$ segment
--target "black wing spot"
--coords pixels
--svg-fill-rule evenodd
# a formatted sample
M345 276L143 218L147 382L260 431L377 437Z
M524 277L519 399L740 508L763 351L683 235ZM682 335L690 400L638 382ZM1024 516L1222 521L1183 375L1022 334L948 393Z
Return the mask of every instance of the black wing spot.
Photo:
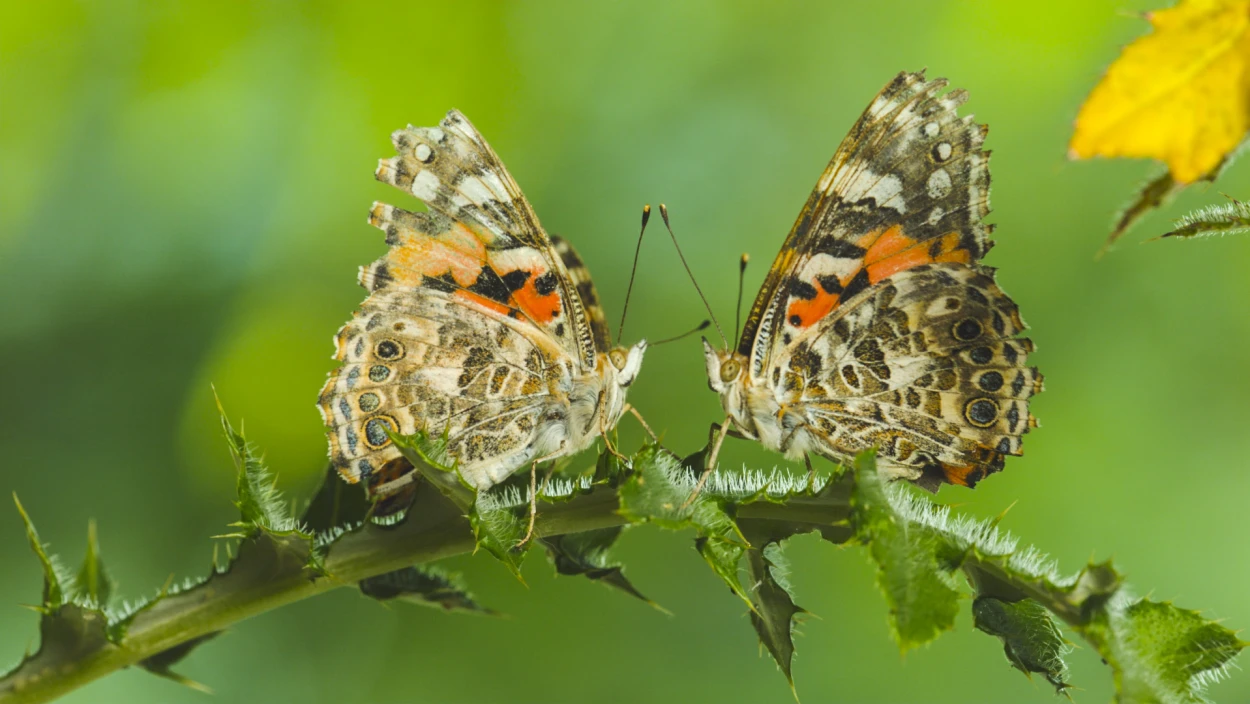
M978 384L981 389L987 392L996 392L1002 388L1004 381L1002 375L996 371L989 371L982 374L978 380Z
M982 335L983 328L980 322L972 318L967 318L954 325L952 329L953 336L958 340L968 342L976 339Z
M833 275L818 275L817 280L821 288L828 294L838 294L842 292L843 288L838 278Z
M997 405L991 400L982 398L969 402L965 408L965 416L968 421L975 426L980 427L987 427L995 422L998 416L999 410Z
M837 258L852 259L860 259L866 254L867 250L850 242L831 235L826 235L819 239L814 248L813 252L827 254Z
M450 272L447 272L437 277L423 276L422 285L429 288L446 293L451 293L458 289L459 285L455 281Z
M796 277L792 277L790 283L789 288L791 295L804 300L810 300L815 299L818 293L815 287L811 284L801 280Z
M502 278L490 267L483 267L477 279L467 290L491 300L501 303L507 303L511 297L512 290Z
M375 349L375 353L378 358L389 360L403 357L404 353L403 346L398 342L391 340L384 340L379 342Z
M535 291L541 296L545 296L550 294L556 290L557 286L557 279L553 272L548 272L537 278L534 283Z
M846 285L841 297L844 301L850 299L860 292L868 288L870 284L869 276L866 269L860 269L853 279Z
M528 280L532 274L529 270L516 270L505 273L500 279L510 292L514 292L522 288Z
M972 361L977 364L988 364L993 358L993 353L991 349L985 346L981 346L973 349L969 352L969 356Z

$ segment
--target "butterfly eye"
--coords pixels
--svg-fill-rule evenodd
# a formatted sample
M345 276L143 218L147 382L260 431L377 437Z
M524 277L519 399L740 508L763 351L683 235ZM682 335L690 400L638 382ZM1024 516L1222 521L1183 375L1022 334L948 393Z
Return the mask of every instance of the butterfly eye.
M739 362L734 359L730 359L723 363L720 369L720 377L723 382L727 383L732 381L737 378L741 370Z
M613 365L618 370L622 370L625 368L627 360L625 353L619 349L613 349L609 354L609 359Z

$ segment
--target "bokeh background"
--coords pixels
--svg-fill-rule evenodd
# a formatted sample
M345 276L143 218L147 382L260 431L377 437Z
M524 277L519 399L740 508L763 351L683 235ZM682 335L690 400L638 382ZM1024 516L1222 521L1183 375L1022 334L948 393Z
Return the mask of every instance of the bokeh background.
M621 310L640 205L667 201L691 262L723 322L731 324L738 254L752 253L748 299L832 152L871 97L899 70L924 68L972 91L968 109L990 125L997 246L988 259L1030 323L1048 388L1033 406L1043 426L1027 438L1026 453L975 491L946 487L939 498L986 517L1016 502L1004 524L1075 569L1089 559L1115 558L1139 592L1198 608L1238 629L1250 626L1250 545L1245 541L1250 478L1250 276L1250 238L1138 243L1167 229L1171 217L1229 194L1250 197L1250 167L1238 163L1215 188L1196 188L1145 222L1109 257L1094 259L1114 212L1153 168L1144 162L1067 163L1064 149L1078 105L1122 45L1145 31L1139 0L1060 0L1043 6L1013 2L554 2L82 2L6 2L0 12L0 353L0 490L18 492L48 542L72 564L81 559L88 517L98 520L105 558L128 596L207 569L213 536L232 520L232 469L215 419L209 384L262 448L290 497L308 497L324 465L324 438L314 399L331 364L332 335L363 297L354 271L383 252L382 234L364 222L373 199L414 207L415 201L371 178L377 158L390 155L389 132L408 123L433 124L452 106L466 112L502 155L550 231L570 236L587 260L613 321ZM183 662L180 671L215 688L219 701L424 702L792 702L783 678L758 647L742 608L692 550L690 536L638 528L619 547L635 585L675 613L671 618L586 580L556 577L538 552L525 565L526 588L485 555L452 560L482 601L510 618L473 618L413 607L385 608L347 589L245 621ZM965 613L954 632L900 659L865 553L800 537L790 549L798 601L817 616L804 625L794 672L803 702L1054 702L1050 687L1010 669L998 641L973 630ZM697 339L652 350L631 398L678 451L700 447L719 407L705 385ZM705 316L660 229L647 239L625 337L665 337ZM13 510L0 509L0 660L15 661L36 642L36 616L18 605L37 600L40 575ZM69 702L206 702L205 696L138 671L124 671L66 697ZM1111 675L1088 648L1070 656L1078 702L1107 701ZM780 459L730 440L727 459L768 467ZM1247 701L1250 675L1216 686L1217 701Z

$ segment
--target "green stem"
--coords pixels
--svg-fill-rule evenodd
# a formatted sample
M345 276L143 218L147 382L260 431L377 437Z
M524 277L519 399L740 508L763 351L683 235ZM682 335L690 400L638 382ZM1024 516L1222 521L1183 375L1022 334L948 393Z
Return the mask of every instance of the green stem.
M369 525L334 542L324 560L325 574L317 574L306 566L306 554L283 554L280 549L269 557L273 569L214 575L211 590L197 589L166 597L135 616L120 647L104 640L98 647L66 657L51 668L19 667L0 681L0 704L31 704L50 701L113 672L134 665L178 645L221 631L236 623L278 607L343 587L353 587L362 580L420 563L425 563L472 551L476 545L467 519L451 504L432 492L419 496L406 521L392 527ZM589 494L541 508L535 528L538 536L552 536L622 525L628 522L617 512L619 503L613 490L602 486ZM811 524L813 528L844 523L850 508L843 502L789 506L763 502L741 506L740 517Z

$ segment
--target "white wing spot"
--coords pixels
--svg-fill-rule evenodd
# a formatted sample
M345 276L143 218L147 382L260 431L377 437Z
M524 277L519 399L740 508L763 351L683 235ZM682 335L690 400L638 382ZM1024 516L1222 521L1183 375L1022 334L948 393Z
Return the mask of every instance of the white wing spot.
M931 212L927 220L928 224L933 225L937 224L945 214L944 209L939 206L934 208Z
M429 202L434 200L438 197L441 183L439 179L432 171L424 170L417 174L412 183L411 190L412 194L423 201Z
M930 122L925 124L923 128L925 136L930 137L936 137L940 130L939 124L936 122Z
M429 163L433 155L433 152L429 146L423 143L415 147L414 154L416 159L424 163Z
M952 183L949 174L943 169L938 169L931 174L927 182L927 190L930 197L936 199L946 196L951 191Z
M940 161L945 161L950 158L952 151L951 143L943 142L937 145L937 155Z
M842 196L847 202L854 203L869 197L873 198L878 207L889 207L901 213L906 213L905 201L902 195L902 181L896 176L888 174L880 176L867 169L863 169L847 186Z
M429 129L429 134L433 141L440 143L444 142L446 134L439 128L435 127Z

